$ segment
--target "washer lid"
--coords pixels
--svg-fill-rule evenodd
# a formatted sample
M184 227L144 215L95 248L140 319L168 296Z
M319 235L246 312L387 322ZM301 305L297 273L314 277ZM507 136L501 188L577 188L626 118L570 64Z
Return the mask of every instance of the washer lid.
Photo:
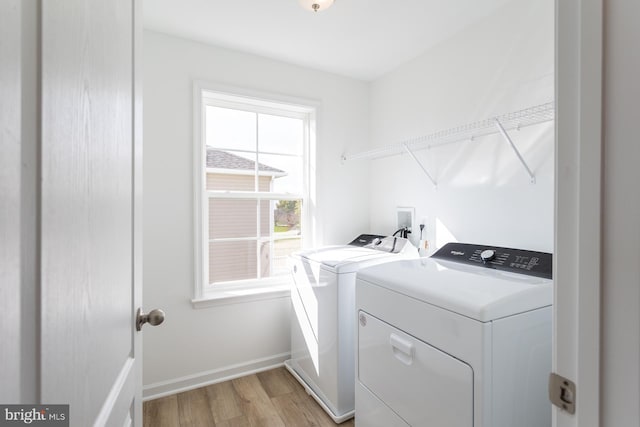
M374 266L359 270L358 279L374 284L482 322L486 322L543 307L552 305L553 292L551 280L471 266L451 262L428 259L405 260Z
M394 259L398 255L391 253L362 247L348 246L335 246L322 248L299 252L297 255L310 262L318 263L330 268L340 273L346 273L356 271L363 266L375 264L383 261L387 259Z

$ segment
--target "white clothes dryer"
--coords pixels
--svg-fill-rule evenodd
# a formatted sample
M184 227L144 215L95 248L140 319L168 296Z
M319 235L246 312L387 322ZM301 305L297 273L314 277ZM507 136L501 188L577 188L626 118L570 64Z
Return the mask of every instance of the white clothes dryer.
M551 254L546 253L450 242L428 259L400 261L362 269L357 273L356 304L358 312L357 346L356 423L358 427L428 426L449 427L551 427L551 405L547 398L547 382L551 367L552 299Z
M354 416L354 410L356 313L355 308L355 284L356 272L361 268L401 259L418 258L418 250L405 238L374 235L361 235L348 245L324 247L296 253L290 258L293 281L291 296L293 308L291 330L291 359L285 362L286 367L334 420L337 424Z

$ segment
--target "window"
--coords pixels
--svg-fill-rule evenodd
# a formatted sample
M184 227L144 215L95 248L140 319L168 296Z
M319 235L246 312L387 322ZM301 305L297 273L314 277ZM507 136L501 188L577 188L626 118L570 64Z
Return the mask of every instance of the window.
M196 138L196 208L200 215L196 229L196 243L199 260L196 265L200 283L196 286L196 298L228 296L230 291L253 289L260 291L280 282L288 275L287 258L292 252L300 249L308 228L309 208L309 150L314 109L310 107L213 91L201 88L195 92L199 97L199 134Z

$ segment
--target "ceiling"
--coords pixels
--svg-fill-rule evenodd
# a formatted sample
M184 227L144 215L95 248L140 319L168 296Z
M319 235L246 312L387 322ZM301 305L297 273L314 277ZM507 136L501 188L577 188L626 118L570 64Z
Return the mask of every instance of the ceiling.
M259 55L367 81L373 80L418 56L431 47L445 40L472 23L480 20L511 0L336 0L333 6L325 11L315 13L303 9L296 0L150 0L144 4L144 28L231 49Z

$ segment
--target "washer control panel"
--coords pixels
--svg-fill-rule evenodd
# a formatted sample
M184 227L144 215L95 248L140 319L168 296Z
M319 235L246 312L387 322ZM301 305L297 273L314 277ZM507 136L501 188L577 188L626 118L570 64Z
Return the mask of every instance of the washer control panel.
M361 246L359 247L378 245L382 243L382 239L386 236L381 235L369 234L361 234L360 236L356 237L353 241L348 244L354 246Z
M527 250L462 243L448 243L431 256L432 258L463 263L469 265L475 265L481 267L494 269L544 278L552 279L552 254Z

